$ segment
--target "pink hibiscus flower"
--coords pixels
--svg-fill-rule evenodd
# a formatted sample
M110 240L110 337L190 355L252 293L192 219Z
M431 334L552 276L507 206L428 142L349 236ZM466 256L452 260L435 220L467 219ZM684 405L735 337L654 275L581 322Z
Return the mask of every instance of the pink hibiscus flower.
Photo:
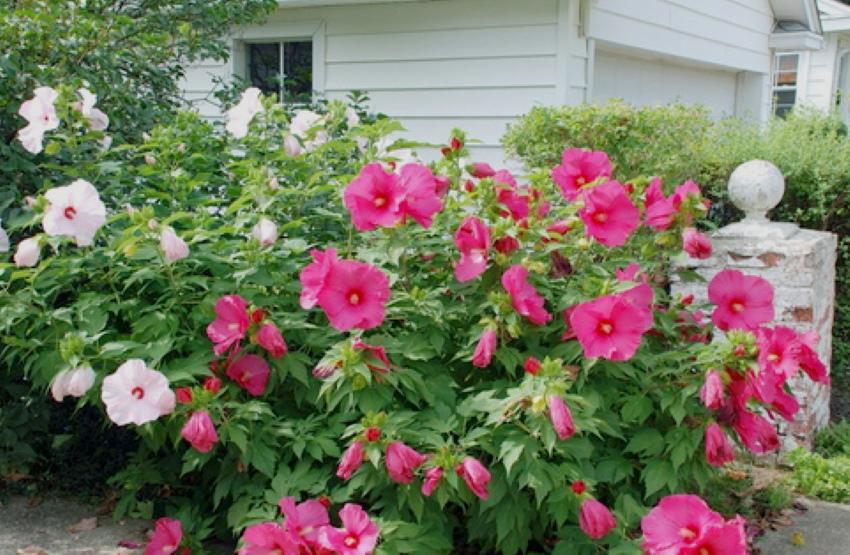
M691 258L702 259L706 259L710 257L712 253L712 245L709 237L694 228L690 227L684 229L682 234L683 244L683 249Z
M653 320L652 313L647 306L642 306L624 294L604 296L592 301L588 301L575 306L569 316L570 325L581 345L586 357L600 357L612 360L628 360L633 356L641 342L642 335L652 327Z
M739 410L732 425L744 445L752 452L758 454L768 453L774 451L779 448L779 440L775 427L767 420L763 417L745 410Z
M592 151L576 148L568 148L562 154L562 164L555 167L551 173L552 180L557 184L566 200L573 201L581 194L587 185L602 177L606 178L611 176L612 168L610 161L606 153L601 151Z
M461 254L460 260L455 267L455 276L458 281L463 282L470 281L483 273L486 268L488 260L488 253L490 246L490 233L486 225L478 218L474 216L468 216L461 223L454 236L454 241Z
M301 272L299 278L302 285L302 290L300 296L300 304L303 309L308 310L314 307L318 302L318 295L324 287L331 269L338 261L336 254L336 249L329 248L324 252L317 249L311 251L313 262L307 265Z
M307 548L315 546L319 539L321 529L330 523L326 507L318 500L310 499L296 504L294 497L283 497L279 502L279 507L285 518L283 527L297 544Z
M705 453L707 461L712 465L717 466L722 466L727 462L733 461L735 457L732 445L722 427L715 423L711 423L705 430Z
M208 412L202 410L194 412L181 430L181 437L187 441L196 450L201 453L208 453L219 440L217 432L213 422Z
M154 531L144 551L144 555L168 555L176 553L182 540L183 535L181 521L164 517L159 519L155 522Z
M438 486L443 476L444 472L443 468L439 467L432 467L425 471L425 477L421 489L422 496L430 497Z
M362 464L364 452L362 442L356 441L349 446L343 454L337 469L336 476L344 480L348 480L351 476Z
M360 231L369 231L381 227L393 227L399 222L403 214L401 206L405 198L405 191L395 174L389 173L378 163L371 163L363 167L360 173L345 189L343 196L344 204L351 214L354 227Z
M281 357L288 352L287 344L276 325L270 321L262 324L257 332L256 339L258 344L269 353L272 358L277 358Z
M351 344L353 349L362 353L364 361L368 368L372 371L381 374L387 373L391 368L391 364L389 360L384 347L377 345L371 345L364 343L360 337L356 337Z
M482 368L486 368L491 362L497 346L497 336L495 331L491 328L486 328L482 333L477 344L472 357L472 364L477 367Z
M565 440L573 436L576 432L576 428L569 407L560 395L550 395L546 398L549 411L549 416L553 426L559 439Z
M670 197L665 197L661 187L661 182L660 178L654 178L645 192L645 224L658 231L664 230L670 227L684 200L690 195L701 196L700 188L695 182L688 180L678 186ZM690 223L690 218L685 218L686 224Z
M250 324L247 302L239 295L234 294L221 297L216 303L214 308L217 318L209 324L206 331L209 338L214 344L214 353L219 356L232 347L237 350Z
M464 480L471 491L482 500L487 500L489 496L488 486L491 479L491 474L480 461L472 457L467 456L463 460L456 468L456 473Z
M639 219L639 211L629 198L624 187L619 182L611 181L592 188L585 195L585 206L579 211L579 215L585 224L587 234L602 244L611 247L615 247L623 245L633 231L637 228Z
M700 554L704 546L707 554L726 555L744 555L746 551L746 541L742 547L726 551L709 550L709 546L718 546L718 537L730 532L733 537L743 538L743 522L739 517L726 523L721 515L711 510L705 502L696 495L680 494L665 497L641 520L641 528L644 535L643 548L648 555L669 555L681 553ZM735 527L739 527L741 534L726 528L730 524ZM737 545L733 540L730 545Z
M443 209L443 203L439 196L437 188L439 183L429 168L420 164L406 164L401 169L399 176L399 181L404 192L401 208L403 214L408 215L425 229L430 228L434 215Z
M709 301L717 306L712 315L712 320L719 329L726 331L733 329L755 330L758 326L774 319L773 296L773 289L769 282L757 276L746 275L736 270L728 269L717 273L709 284L708 291Z
M510 296L513 308L520 314L536 325L544 325L552 319L552 315L546 311L544 305L545 301L528 281L528 270L520 265L512 265L502 276L501 283Z
M758 358L759 365L762 371L775 373L782 377L782 381L794 376L800 368L800 361L802 353L802 345L798 338L798 334L793 330L784 326L777 326L771 329L762 327L756 330L757 345L759 349Z
M114 373L103 379L101 397L106 407L108 418L121 427L130 423L141 425L173 412L176 405L175 393L170 389L168 380L162 373L146 367L144 361L137 359L130 359L118 367Z
M69 185L50 189L43 194L49 203L43 218L42 224L45 232L51 236L69 236L74 238L78 246L87 246L91 244L97 231L106 221L106 209L97 191L92 184L79 178Z
M275 523L263 523L250 526L244 532L242 538L242 546L239 551L239 555L295 555L300 553L300 547L290 533L281 526Z
M616 527L616 520L608 508L596 499L588 498L581 502L579 521L579 525L581 529L586 535L595 540L601 539Z
M519 194L518 185L516 180L510 172L506 170L499 170L493 177L494 185L497 201L507 208L509 214L515 221L528 217L530 210L529 206L530 198L528 194Z
M365 511L358 504L346 503L339 513L343 526L339 529L328 526L323 527L319 542L322 547L340 555L370 555L376 546L379 534L379 530L376 524L370 519Z
M482 162L476 162L467 168L467 170L473 177L480 178L485 178L494 176L496 172L489 164Z
M700 390L700 398L708 409L717 409L724 403L724 388L722 380L718 372L712 370L707 373L705 381Z
M386 468L391 479L397 483L408 484L412 482L414 476L413 472L426 461L427 457L419 453L403 443L398 441L393 441L387 448L385 456L385 462Z
M262 358L253 354L249 354L241 357L229 366L226 373L232 380L255 397L262 395L267 384L270 374L270 370L267 362Z
M345 331L356 328L366 330L379 326L383 321L385 313L385 306L390 296L389 280L381 270L369 264L350 260L341 260L332 265L324 286L318 296L318 304L325 312L332 326L341 331Z

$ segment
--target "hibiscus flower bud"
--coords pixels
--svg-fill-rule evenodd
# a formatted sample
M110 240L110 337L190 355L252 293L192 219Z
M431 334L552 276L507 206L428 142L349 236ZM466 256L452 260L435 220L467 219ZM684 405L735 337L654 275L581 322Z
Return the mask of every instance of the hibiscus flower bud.
M718 372L712 370L707 373L705 381L700 391L700 398L706 407L710 409L717 409L723 404L724 394L724 388L722 380Z
M481 178L493 177L497 173L489 164L481 162L477 162L467 167L467 170L472 176L480 179Z
M463 144L460 139L456 137L452 137L450 144L451 149L456 151L461 149L463 145Z
M722 466L726 463L735 459L733 448L724 430L717 423L712 423L705 429L705 453L707 461L714 466Z
M559 395L551 395L547 397L550 419L559 439L564 440L573 436L576 432L576 428L570 411L567 405Z
M583 501L580 509L579 524L582 531L591 538L597 540L602 538L617 526L613 515L607 507L595 499L590 498Z
M497 346L497 339L496 332L491 328L486 328L480 337L477 345L473 354L472 363L475 367L486 368L490 363Z
M330 507L332 503L330 498L325 495L323 495L318 497L318 502L327 509L328 508Z
M711 242L708 236L698 231L694 228L685 228L682 233L683 249L690 257L698 259L706 259L710 257L712 253L712 247Z
M191 444L194 449L201 453L206 453L210 451L215 443L219 441L217 432L210 416L206 411L198 411L193 413L182 429L181 432L181 437Z
M19 243L15 253L13 259L17 267L33 267L38 264L40 256L40 248L38 238L29 238L23 240Z
M355 441L347 449L342 456L337 469L336 476L344 480L348 480L355 471L359 468L363 461L364 453L362 442Z
M272 358L278 358L287 353L287 346L284 339L275 324L271 322L267 322L261 326L257 334L257 343L268 352Z
M156 162L156 158L152 155L148 153L144 155L144 160L147 165L154 165Z
M52 395L57 402L61 402L65 396L82 397L93 385L96 378L94 370L89 366L81 366L76 368L63 370L52 379L51 384L51 391Z
M466 180L464 184L464 188L467 192L471 193L474 190L475 186L473 181L471 180Z
M421 489L421 494L429 498L438 486L442 478L444 471L442 467L432 467L425 471L425 477Z
M193 396L191 388L187 387L181 387L176 389L175 393L177 402L181 404L188 404L192 402Z
M252 235L259 243L261 247L265 248L273 244L278 239L278 232L276 224L272 221L266 218L261 218L258 222L252 229Z
M574 494L578 495L582 495L586 490L586 486L584 482L580 480L575 480L571 485L571 489Z
M168 226L163 226L160 238L160 245L165 257L168 262L174 262L186 258L189 254L189 248L183 239L178 236L172 227Z
M216 377L208 377L203 381L203 386L205 390L213 394L217 394L221 389L222 383L220 379Z
M542 365L538 359L530 355L526 360L524 364L524 370L529 374L533 375L537 375Z
M365 436L366 440L370 442L374 442L379 440L381 436L381 430L376 427L368 427L365 432Z
M389 444L385 456L385 462L386 468L391 479L396 482L402 484L408 484L413 481L414 471L422 465L428 458L401 442L396 441Z
M449 147L442 147L440 151L443 157L447 157L451 155L452 151L453 150Z
M474 494L482 500L486 500L489 496L488 487L491 477L490 473L481 462L472 457L466 457L456 469L457 474L463 478L467 485Z
M684 296L681 300L681 304L684 306L688 306L692 304L694 300L694 296L693 294L689 294Z

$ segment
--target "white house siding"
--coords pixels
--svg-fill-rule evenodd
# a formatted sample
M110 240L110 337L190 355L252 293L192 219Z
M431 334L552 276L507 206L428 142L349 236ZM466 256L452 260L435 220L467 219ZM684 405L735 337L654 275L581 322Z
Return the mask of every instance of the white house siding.
M839 39L837 34L829 33L824 35L824 45L822 49L808 53L808 66L803 66L807 73L799 76L800 84L803 88L800 92L799 103L813 106L826 110L831 109L835 101L834 94L838 72L837 61Z
M578 3L565 0L445 0L435 1L280 9L264 25L236 30L234 38L269 38L289 35L297 24L321 26L321 33L313 39L322 42L323 58L314 61L314 80L322 85L316 88L330 98L343 98L353 89L368 91L373 109L399 119L407 130L406 137L444 145L452 127L458 126L483 143L471 148L476 159L497 163L504 161L499 141L509 123L538 104L547 105L584 100L586 45L578 36ZM186 97L194 101L207 95L212 86L212 75L227 75L240 65L238 59L232 65L201 65L191 68L184 85ZM215 105L201 103L198 108L208 116L221 114ZM437 149L419 149L432 157ZM559 25L568 31L559 34Z
M596 54L593 87L593 100L599 102L612 98L622 98L636 105L660 105L677 101L704 104L715 116L732 115L736 104L736 72L684 65L656 59L642 59L600 50Z

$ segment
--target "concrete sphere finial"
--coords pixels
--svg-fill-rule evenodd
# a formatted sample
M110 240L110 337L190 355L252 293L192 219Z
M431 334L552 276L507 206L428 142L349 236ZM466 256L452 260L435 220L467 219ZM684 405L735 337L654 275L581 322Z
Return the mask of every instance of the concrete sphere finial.
M762 160L751 160L740 165L734 170L729 179L728 190L730 198L734 204L746 214L744 221L767 221L767 212L779 204L783 197L785 186L784 177L778 168L770 162Z

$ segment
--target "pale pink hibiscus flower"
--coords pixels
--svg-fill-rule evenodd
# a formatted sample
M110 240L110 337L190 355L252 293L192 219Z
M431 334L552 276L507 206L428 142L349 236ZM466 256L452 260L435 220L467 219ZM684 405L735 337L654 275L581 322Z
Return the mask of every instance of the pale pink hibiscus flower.
M219 440L215 426L208 412L203 410L194 412L190 417L181 430L181 437L185 440L196 450L201 453L208 453Z
M17 267L33 267L38 264L40 257L40 248L39 239L36 237L32 237L20 241L13 256L13 260Z
M403 217L402 203L405 199L405 190L399 182L398 175L385 171L379 163L371 163L363 167L360 173L345 189L343 196L344 203L351 215L354 226L360 231L369 231L381 227L394 227ZM409 179L416 180L412 169L407 171Z
M253 354L249 354L241 357L227 367L227 376L253 396L257 397L263 394L270 375L270 370L267 362L262 358Z
M278 239L278 231L277 226L274 222L267 218L261 218L258 222L252 229L251 233L254 238L259 242L260 246L264 248L272 245Z
M581 344L586 358L599 357L619 361L630 359L639 347L643 334L652 327L652 314L648 307L635 302L626 294L604 296L594 300L582 303L574 307L569 316L570 326Z
M182 526L179 520L164 517L157 520L155 523L154 531L144 551L144 555L170 555L177 552L183 537Z
M255 87L250 87L243 92L241 96L240 101L226 112L226 130L236 138L240 139L247 136L249 124L257 114L263 111L263 107L260 98L261 94L261 90Z
M236 294L231 294L219 298L215 305L214 310L217 318L207 326L207 337L214 343L213 352L219 356L232 347L237 350L250 325L247 302L240 296Z
M579 215L584 222L587 234L605 246L614 247L623 245L633 231L637 228L639 220L639 211L629 198L624 187L619 182L610 181L590 189L585 195L585 206L579 211Z
M426 456L419 453L403 443L399 441L393 441L387 448L385 455L385 465L391 479L396 482L402 484L408 484L413 481L414 471L422 465L427 460Z
M84 117L87 121L88 128L93 131L104 131L108 128L109 122L109 117L95 106L98 97L85 88L81 88L77 91L81 98L81 101L75 103L74 106Z
M528 270L520 265L512 265L502 276L501 283L510 296L513 308L521 315L525 317L532 323L536 325L544 325L552 319L552 315L546 310L544 305L545 301L528 281Z
M567 148L562 154L562 163L554 168L551 173L552 180L557 184L566 200L573 201L584 192L586 186L600 178L606 178L611 176L612 168L610 161L606 153L601 151L593 151L577 148Z
M18 131L17 136L24 149L34 154L40 153L43 149L43 140L45 132L56 129L60 124L54 104L59 95L57 91L50 87L39 87L34 90L34 97L22 103L17 113L27 121L28 125Z
M69 236L74 238L78 246L87 246L91 244L97 231L106 221L106 209L93 185L85 180L79 179L68 185L50 189L43 194L49 203L43 218L42 224L45 232L51 236Z
M62 402L65 396L70 396L79 398L86 394L94 384L96 377L94 370L89 366L82 366L71 369L65 369L55 376L51 382L51 393L54 399L58 402Z
M490 232L486 225L478 218L474 216L468 216L462 222L455 233L454 240L455 244L461 253L461 257L455 267L454 273L457 280L461 282L470 281L483 273L487 266L490 244Z
M712 320L719 329L726 331L733 329L753 330L762 324L769 322L774 319L773 296L773 289L769 282L757 276L746 275L737 270L727 269L716 274L709 284L708 289L709 301L717 306L712 314Z
M108 417L119 426L130 424L142 425L174 411L176 400L174 392L170 389L168 379L161 373L147 367L141 359L131 359L123 363L114 373L103 379L101 397L106 407Z
M189 254L189 248L185 241L177 235L174 229L170 226L163 226L160 235L160 247L167 262L171 263L186 258Z
M340 555L370 555L376 547L379 534L379 530L376 524L372 522L365 511L358 504L346 503L339 513L343 527L339 529L328 526L322 528L319 541L322 547Z

